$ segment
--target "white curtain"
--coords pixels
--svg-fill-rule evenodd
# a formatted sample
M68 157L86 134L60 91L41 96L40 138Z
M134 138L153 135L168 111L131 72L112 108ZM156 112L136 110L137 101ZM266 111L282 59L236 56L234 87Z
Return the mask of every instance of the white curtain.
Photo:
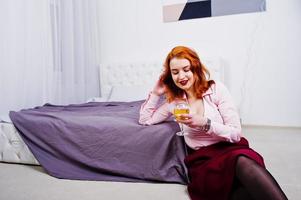
M82 103L91 97L99 96L98 65L97 67L98 43L97 0L28 0L24 1L20 0L0 0L0 111L0 115L5 115L10 110L16 110L43 105L45 103L61 104Z

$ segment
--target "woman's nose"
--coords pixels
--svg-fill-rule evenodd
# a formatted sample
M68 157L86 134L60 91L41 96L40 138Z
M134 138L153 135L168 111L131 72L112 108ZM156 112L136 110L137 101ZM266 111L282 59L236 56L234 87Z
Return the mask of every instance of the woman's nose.
M179 73L179 77L178 75L179 79L183 79L185 77L185 73L181 71Z

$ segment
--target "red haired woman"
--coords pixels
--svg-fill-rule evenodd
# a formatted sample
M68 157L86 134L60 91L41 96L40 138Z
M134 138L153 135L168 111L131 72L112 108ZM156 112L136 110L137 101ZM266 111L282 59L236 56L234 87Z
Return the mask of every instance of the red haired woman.
M188 185L188 191L192 200L218 199L216 200L231 199L288 199L285 195L278 184L272 176L265 168L263 158L248 146L248 141L242 137L241 130L240 119L230 94L226 87L222 83L209 80L209 72L202 63L196 52L189 48L182 46L177 46L171 50L166 59L164 66L164 70L154 88L147 99L141 107L140 113L139 124L150 125L162 122L167 119L172 115L175 105L179 102L184 101L188 103L190 108L189 114L182 114L180 118L176 118L178 122L184 125L184 139L187 145L189 153L185 159L185 163L188 169L190 182ZM166 102L159 105L159 100L161 95L166 95Z

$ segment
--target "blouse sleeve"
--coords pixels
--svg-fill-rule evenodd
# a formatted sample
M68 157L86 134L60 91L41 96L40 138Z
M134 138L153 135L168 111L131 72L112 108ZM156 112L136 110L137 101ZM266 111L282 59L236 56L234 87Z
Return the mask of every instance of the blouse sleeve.
M216 121L211 121L211 126L207 133L213 135L217 136L222 137L226 140L234 143L240 141L241 135L242 137L241 130L240 118L235 105L231 96L228 90L222 83L218 82L215 84L215 88L213 94L213 95L215 99L214 101L217 106L217 108L223 120L223 123L215 122Z
M142 105L140 109L139 123L143 125L150 125L159 123L166 120L166 119L170 117L171 114L169 108L169 104L166 102L162 103L164 104L159 105L160 96L158 96L154 94L151 92L146 100Z

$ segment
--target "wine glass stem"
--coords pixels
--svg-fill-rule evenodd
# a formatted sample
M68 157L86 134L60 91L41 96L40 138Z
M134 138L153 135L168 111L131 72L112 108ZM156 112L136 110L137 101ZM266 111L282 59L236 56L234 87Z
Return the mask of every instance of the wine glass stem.
M183 129L183 125L184 124L180 123L180 128L182 135L184 133Z

